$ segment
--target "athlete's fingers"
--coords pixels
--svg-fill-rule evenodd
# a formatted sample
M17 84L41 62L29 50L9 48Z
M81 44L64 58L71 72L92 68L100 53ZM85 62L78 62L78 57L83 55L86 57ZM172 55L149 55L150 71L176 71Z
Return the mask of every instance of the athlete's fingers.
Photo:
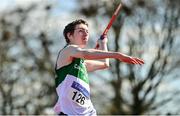
M144 64L144 61L141 59L137 58L137 60L143 64Z
M141 59L133 57L134 58L132 58L134 63L137 64L141 65L144 64L144 61Z
M134 65L135 64L140 64L133 58L131 58L131 59Z
M135 59L138 65L139 63L141 65L142 64L139 60Z
M144 61L142 59L136 58L135 59L140 65L144 64Z
M139 64L137 62L133 60L133 62L132 60L133 64Z
M134 57L133 59L138 63L136 64L140 64L139 60Z

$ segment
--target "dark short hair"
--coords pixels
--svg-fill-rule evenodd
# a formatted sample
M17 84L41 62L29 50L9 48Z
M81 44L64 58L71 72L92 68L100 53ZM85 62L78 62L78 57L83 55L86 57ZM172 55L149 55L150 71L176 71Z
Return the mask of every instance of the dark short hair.
M72 22L65 26L63 33L64 36L67 43L69 43L70 42L68 36L67 38L67 33L69 33L73 34L75 29L76 25L83 24L87 25L88 27L88 23L82 19L77 19L79 20L76 20Z

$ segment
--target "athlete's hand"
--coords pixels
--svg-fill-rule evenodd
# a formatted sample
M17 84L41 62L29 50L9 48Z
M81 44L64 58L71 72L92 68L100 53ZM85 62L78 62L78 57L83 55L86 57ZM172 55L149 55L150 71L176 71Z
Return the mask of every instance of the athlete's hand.
M141 65L144 64L144 61L141 59L135 57L127 56L122 57L124 58L119 58L120 61L130 64L137 64Z
M101 35L100 39L98 39L98 44L107 44L108 40L107 35Z
M101 35L101 36L97 41L95 48L96 49L97 49L102 45L107 44L108 41L107 36L108 35Z

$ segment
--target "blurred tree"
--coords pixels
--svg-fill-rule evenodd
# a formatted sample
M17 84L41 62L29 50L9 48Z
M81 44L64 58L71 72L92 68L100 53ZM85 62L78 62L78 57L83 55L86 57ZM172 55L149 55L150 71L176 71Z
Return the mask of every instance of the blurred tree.
M54 60L52 57L52 52L50 48L53 44L54 37L50 37L47 32L48 27L47 23L52 6L49 2L44 2L40 4L31 4L26 7L17 7L11 10L6 10L6 12L2 12L0 16L0 114L6 115L13 114L45 114L48 107L51 110L56 101L56 98L54 82Z
M164 1L160 0L151 0L147 1L143 0L124 1L124 6L119 16L114 23L112 29L113 27L114 36L109 37L109 49L113 51L121 51L127 54L134 56L138 56L144 59L146 64L142 67L129 65L116 61L112 61L110 70L111 74L109 77L114 77L108 83L112 86L114 94L113 98L108 101L112 104L108 107L105 105L101 106L103 111L99 111L108 114L167 114L179 114L179 110L180 108L176 102L180 98L178 97L180 90L176 87L172 88L173 83L179 82L178 77L180 77L178 70L180 66L179 50L177 49L180 43L179 39L179 32L178 34L179 27L180 13L179 0L168 0ZM80 1L82 8L80 8L80 13L90 18L93 17L96 22L94 23L99 26L103 24L105 20L107 15L110 19L115 8L120 1L116 0L113 2L107 1L109 0L99 1L93 0L92 2L88 1ZM103 91L106 92L100 95L98 99L108 95L109 91ZM172 103L173 107L169 104ZM167 108L162 109L164 106ZM114 39L110 38L110 37L114 37ZM99 103L97 99L97 104ZM102 21L97 22L98 20Z

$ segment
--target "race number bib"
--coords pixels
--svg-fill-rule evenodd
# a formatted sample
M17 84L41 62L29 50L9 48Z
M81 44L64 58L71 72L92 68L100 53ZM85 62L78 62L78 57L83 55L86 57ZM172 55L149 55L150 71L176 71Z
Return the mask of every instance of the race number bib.
M68 100L73 106L78 108L79 107L88 107L91 103L89 90L89 85L82 80L78 78L71 75L68 75L65 80L65 84L66 83L64 87L64 98L65 96Z
M89 96L90 98L89 92L85 89L87 88L85 88L77 82L73 81L72 85L70 86L73 88L72 95L72 100L76 102L76 103L80 105L84 105L86 102L86 101L90 99Z

